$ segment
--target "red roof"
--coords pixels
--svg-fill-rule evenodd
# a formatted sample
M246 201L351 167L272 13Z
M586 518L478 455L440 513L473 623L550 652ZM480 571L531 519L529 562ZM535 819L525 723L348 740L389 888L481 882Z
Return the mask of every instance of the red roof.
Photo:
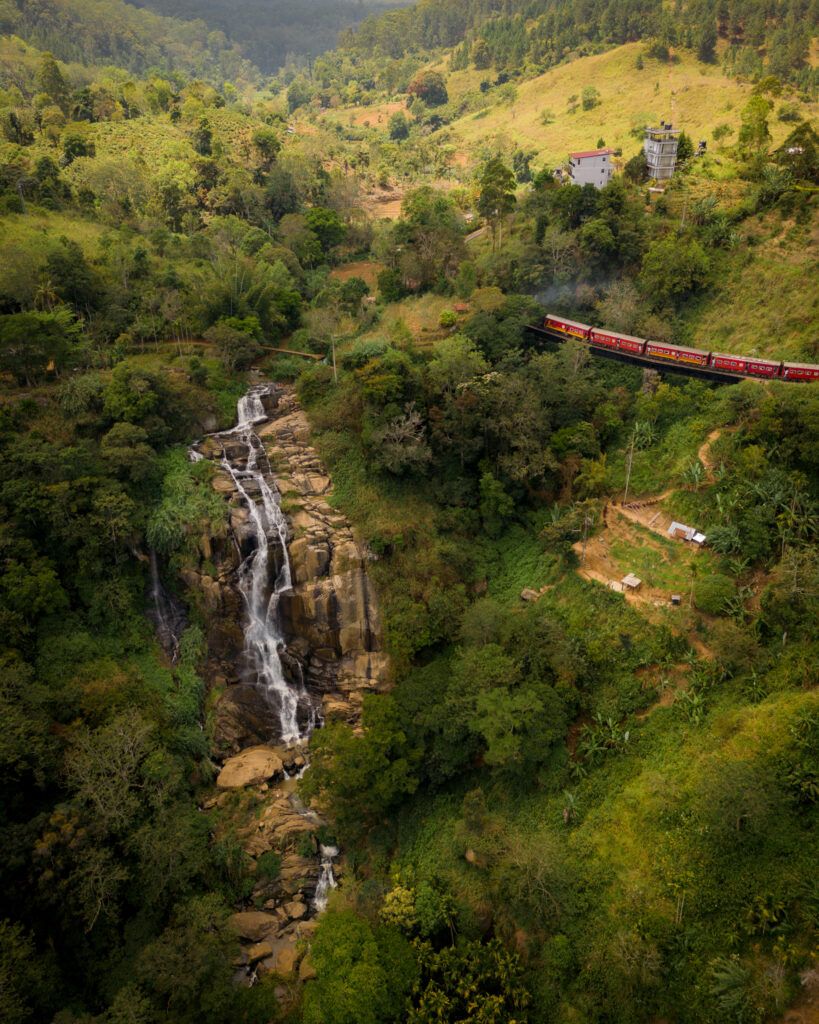
M569 154L570 158L575 159L585 158L606 155L613 155L614 151L612 148L605 147L605 148L579 152L574 152Z

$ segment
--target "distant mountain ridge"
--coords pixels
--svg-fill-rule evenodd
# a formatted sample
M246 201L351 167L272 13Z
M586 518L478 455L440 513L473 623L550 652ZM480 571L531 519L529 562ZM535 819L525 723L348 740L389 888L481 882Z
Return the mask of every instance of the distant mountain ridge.
M6 0L0 6L0 32L18 35L39 49L49 51L62 61L94 66L115 65L140 75L152 70L167 74L177 72L189 77L203 78L219 85L226 81L254 83L262 80L259 71L243 54L239 46L201 20L182 21L115 0Z
M241 47L242 53L265 72L273 72L290 57L314 57L336 46L340 31L354 26L367 17L380 14L403 5L402 0L237 0L133 0L136 6L177 18L205 20L210 28L222 32Z

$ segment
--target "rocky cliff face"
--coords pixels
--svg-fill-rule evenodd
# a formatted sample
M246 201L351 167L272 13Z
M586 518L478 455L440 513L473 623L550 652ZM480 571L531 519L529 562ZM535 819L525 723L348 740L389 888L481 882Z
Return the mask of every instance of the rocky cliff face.
M381 624L377 600L366 571L366 557L345 517L331 506L332 485L309 441L309 424L292 391L283 388L265 399L270 421L258 428L290 527L289 555L294 588L280 598L279 611L287 645L282 657L286 674L303 680L324 720L340 719L356 723L365 692L384 689L389 683L389 665L381 646ZM229 474L221 469L213 478L213 487L225 497L229 522L224 535L200 539L201 565L183 572L184 581L203 607L208 625L211 683L222 691L216 707L215 753L231 755L250 745L278 742L278 719L260 691L242 679L244 605L235 581L238 567L248 552L247 511ZM198 446L204 456L218 459L223 449L231 456L231 440L212 438Z
M244 945L238 976L247 980L260 971L307 980L312 972L304 953L315 925L316 891L325 870L316 834L323 822L315 811L302 805L296 793L296 776L308 760L303 749L281 745L279 712L246 675L244 661L246 607L238 584L239 568L256 545L246 506L230 473L220 467L211 484L226 502L226 527L217 535L200 538L198 563L182 572L190 596L202 609L208 630L208 681L215 698L214 756L223 763L214 794L205 801L204 808L220 808L221 819L236 832L257 874L251 902L257 908L238 911L234 923ZM332 484L310 443L308 422L291 390L282 388L263 396L268 422L255 428L268 454L264 480L275 482L289 526L288 550L293 588L278 595L279 620L286 647L279 655L286 678L307 689L319 723L335 719L357 725L364 694L389 687L389 664L381 644L381 624L376 596L367 575L367 557L344 516L331 506ZM229 434L205 439L196 448L219 465L223 453L234 467L247 458L247 448ZM280 546L272 552L269 569L272 583L285 557ZM270 874L270 860L258 861L271 851L279 857L277 870ZM334 863L336 877L344 866Z

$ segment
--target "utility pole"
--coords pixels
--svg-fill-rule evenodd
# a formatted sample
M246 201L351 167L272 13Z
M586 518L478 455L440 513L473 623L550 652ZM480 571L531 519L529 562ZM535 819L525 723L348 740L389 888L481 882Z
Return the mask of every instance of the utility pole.
M635 422L635 427L632 436L629 448L629 452L627 460L627 466L625 486L623 501L624 506L627 499L633 462L634 448L636 439L637 427Z

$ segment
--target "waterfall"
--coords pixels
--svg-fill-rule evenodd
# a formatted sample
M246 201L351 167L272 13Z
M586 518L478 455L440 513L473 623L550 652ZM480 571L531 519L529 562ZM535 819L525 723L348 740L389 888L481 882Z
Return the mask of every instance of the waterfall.
M237 403L237 426L231 430L211 436L221 447L220 465L233 481L237 493L249 513L241 545L242 551L251 549L237 569L237 587L243 598L246 614L243 658L245 671L252 683L262 689L279 716L281 742L289 746L307 740L321 719L304 683L300 663L288 658L290 679L286 678L282 663L285 644L279 616L280 597L292 589L292 574L287 547L288 523L280 507L280 496L273 480L264 445L255 428L268 419L263 399L271 393L271 385L254 385ZM320 864L318 881L311 905L316 914L326 909L330 891L337 887L333 864L340 851L334 846L319 845ZM289 798L294 810L317 828L322 824L319 815L303 805L295 791ZM190 450L191 461L197 461L203 457L194 445ZM297 778L309 767L306 763Z
M150 548L149 553L150 577L150 597L152 604L151 617L154 623L160 643L172 662L176 661L179 651L179 641L186 624L185 610L181 603L169 594L162 584L156 552Z
M320 873L316 890L313 901L313 906L317 913L323 912L326 908L329 896L329 892L337 887L333 869L333 863L339 852L338 848L334 846L325 846L320 844Z
M238 401L236 428L221 436L240 443L248 452L244 466L231 461L223 446L221 465L231 477L249 513L248 525L252 533L253 549L238 568L238 588L244 599L247 615L244 656L247 671L279 713L281 741L287 745L308 738L315 724L315 710L301 678L293 683L285 677L280 656L285 646L279 622L278 608L280 596L292 589L291 569L287 549L288 526L280 507L278 492L269 480L269 466L263 444L253 428L268 418L261 397L269 392L268 386L255 386ZM275 558L277 549L280 553L280 565L271 585L271 575L276 569Z

